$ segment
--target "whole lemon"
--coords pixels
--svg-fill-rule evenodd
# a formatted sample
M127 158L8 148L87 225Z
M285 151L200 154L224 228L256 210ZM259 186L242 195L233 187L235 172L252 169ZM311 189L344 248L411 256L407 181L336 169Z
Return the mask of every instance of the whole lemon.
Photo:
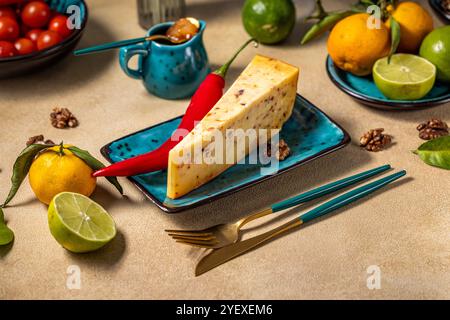
M92 177L93 170L82 160L76 156L69 150L65 149L61 152L59 145L43 151L33 162L29 171L29 182L32 189L38 199L45 204L49 204L55 195L64 192L73 192L82 194L86 196L90 196L96 188L96 178ZM64 145L65 148L71 147L68 145Z
M332 30L329 36L327 44L328 52L336 66L344 70L359 76L369 75L372 71L372 67L377 60L388 55L390 50L390 36L388 28L380 21L364 13L352 15L338 22Z
M395 20L400 24L400 41L397 52L413 53L417 53L425 36L433 30L433 19L426 9L414 2L401 2L395 9L392 15ZM388 27L391 25L389 19L385 22Z

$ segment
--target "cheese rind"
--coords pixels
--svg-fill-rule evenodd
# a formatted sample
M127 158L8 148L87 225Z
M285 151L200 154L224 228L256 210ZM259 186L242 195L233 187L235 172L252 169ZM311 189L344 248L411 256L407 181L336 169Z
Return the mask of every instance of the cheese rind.
M206 183L246 156L255 146L257 142L247 138L247 142L244 149L233 147L227 150L225 142L222 150L216 150L217 144L214 144L218 132L226 141L226 135L230 130L243 129L280 129L291 115L295 100L299 70L295 67L275 59L257 55L246 68L230 88L211 110L190 133L175 147L169 152L167 193L167 197L174 199L180 197ZM204 163L213 156L224 159L221 163ZM278 131L272 130L268 136L273 136ZM184 163L179 159L185 159Z

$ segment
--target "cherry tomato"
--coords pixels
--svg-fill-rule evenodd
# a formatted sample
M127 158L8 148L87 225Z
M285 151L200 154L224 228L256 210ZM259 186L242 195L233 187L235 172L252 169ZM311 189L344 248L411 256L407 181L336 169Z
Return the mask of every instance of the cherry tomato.
M0 58L12 57L17 54L13 44L11 42L5 41L0 41Z
M29 39L25 38L19 38L14 44L14 46L17 51L19 55L25 55L33 52L37 50L35 43Z
M52 31L54 31L58 33L64 38L68 37L72 32L72 30L67 27L67 17L63 15L58 15L53 18L50 21L48 29Z
M13 19L9 17L1 17L0 20L0 40L13 41L19 37L19 26L17 22Z
M27 4L23 9L21 14L22 22L28 26L34 28L38 28L46 26L50 18L51 12L50 7L46 3L39 1L32 1Z
M43 31L39 36L37 42L37 46L38 50L43 50L58 44L63 40L62 36L60 35L56 32L48 30L49 31Z
M38 29L32 29L26 33L26 38L27 38L31 40L36 44L39 36L44 30Z
M10 7L0 7L0 17L9 17L13 19L16 19L16 14L14 10Z

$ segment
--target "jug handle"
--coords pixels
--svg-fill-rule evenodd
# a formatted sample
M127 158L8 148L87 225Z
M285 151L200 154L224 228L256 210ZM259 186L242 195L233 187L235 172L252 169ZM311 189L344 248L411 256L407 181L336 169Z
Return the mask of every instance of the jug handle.
M142 66L141 59L149 54L148 50L145 45L142 44L132 45L120 48L119 59L120 65L122 69L126 74L132 78L137 79L142 79L143 77ZM139 55L139 60L137 69L131 69L128 65L130 59L135 55Z

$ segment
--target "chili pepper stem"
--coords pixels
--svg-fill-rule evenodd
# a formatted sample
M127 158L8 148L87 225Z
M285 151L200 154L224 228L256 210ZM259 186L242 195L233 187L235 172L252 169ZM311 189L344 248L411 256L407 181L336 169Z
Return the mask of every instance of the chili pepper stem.
M224 79L230 66L235 59L244 48L250 43L254 41L257 43L255 39L254 38L250 38L252 39L247 40L238 50L230 60L212 73L220 76Z

